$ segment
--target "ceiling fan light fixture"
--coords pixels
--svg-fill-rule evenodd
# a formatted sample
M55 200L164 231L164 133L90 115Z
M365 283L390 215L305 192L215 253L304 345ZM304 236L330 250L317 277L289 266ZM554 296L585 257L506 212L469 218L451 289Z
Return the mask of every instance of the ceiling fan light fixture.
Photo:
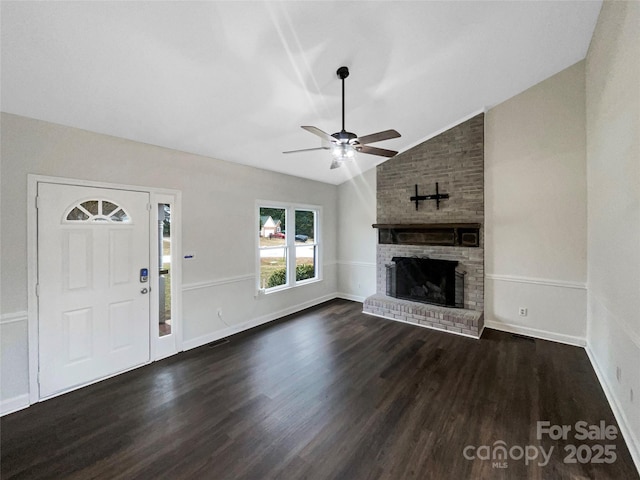
M337 143L331 146L331 152L334 158L334 161L342 162L355 159L356 154L356 150L354 146L348 143Z
M342 83L342 129L338 132L329 134L318 128L313 126L302 126L301 128L321 138L323 142L322 146L317 148L309 148L283 152L288 153L304 152L313 150L330 149L332 154L333 159L330 168L332 169L339 168L345 161L354 160L359 153L382 156L389 158L394 156L399 152L391 150L369 146L368 144L390 139L397 138L401 136L397 131L391 129L359 137L355 133L346 131L345 126L345 84L344 80L349 76L349 70L346 66L342 66L336 72Z

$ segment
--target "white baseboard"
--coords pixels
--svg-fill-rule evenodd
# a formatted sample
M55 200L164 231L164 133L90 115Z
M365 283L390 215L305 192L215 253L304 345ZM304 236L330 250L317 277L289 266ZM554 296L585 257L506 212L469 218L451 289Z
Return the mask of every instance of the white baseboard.
M363 303L366 298L367 297L344 293L337 293L337 297L343 299Z
M586 339L582 337L568 335L527 327L490 320L485 318L484 324L486 328L489 328L510 333L519 334L545 340L547 340L574 346L585 347L586 345Z
M29 393L24 394L0 401L0 417L26 408L30 406L29 399Z
M624 412L620 407L616 397L611 390L604 374L603 374L595 356L587 344L585 349L592 366L600 383L618 424L622 435L638 472L640 475L640 441L634 434L633 430L628 427L628 421Z
M224 329L219 330L188 340L183 340L183 350L189 350L241 332L270 322L305 309L336 298L339 296L336 292L319 298L283 309Z

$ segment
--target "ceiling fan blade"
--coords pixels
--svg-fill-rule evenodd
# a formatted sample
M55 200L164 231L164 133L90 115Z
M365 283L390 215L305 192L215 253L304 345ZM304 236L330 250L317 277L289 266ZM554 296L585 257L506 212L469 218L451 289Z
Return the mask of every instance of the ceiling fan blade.
M373 143L389 139L401 137L401 135L395 130L391 129L364 136L357 139L361 144L366 144Z
M336 140L335 138L318 128L313 126L301 126L303 129L315 135L316 135L324 140L334 143Z
M363 153L387 157L393 157L399 152L365 145L356 147L356 151Z
M330 148L328 147L314 147L316 148L298 149L299 150L285 151L281 153L286 154L294 153L311 151L322 150L327 150Z

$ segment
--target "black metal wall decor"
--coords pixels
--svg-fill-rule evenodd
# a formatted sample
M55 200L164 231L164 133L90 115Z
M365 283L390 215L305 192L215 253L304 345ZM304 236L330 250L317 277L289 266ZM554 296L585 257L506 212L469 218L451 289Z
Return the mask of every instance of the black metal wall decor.
M410 201L414 201L415 203L416 210L418 210L419 202L425 200L436 200L437 209L439 209L440 199L449 199L449 194L445 193L443 194L439 193L439 186L437 181L435 185L436 187L436 193L431 195L418 195L418 186L419 185L415 184L415 196L410 197Z

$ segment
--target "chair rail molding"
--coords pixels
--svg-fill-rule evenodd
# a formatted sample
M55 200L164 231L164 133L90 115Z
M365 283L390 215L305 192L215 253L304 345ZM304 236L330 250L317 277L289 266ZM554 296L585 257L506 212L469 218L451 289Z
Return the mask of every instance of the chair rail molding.
M26 322L28 319L28 311L17 311L17 312L1 314L0 317L0 325L11 324L9 323Z
M233 276L206 281L183 284L182 289L184 291L189 291L208 288L242 282L247 281L255 281L255 274L245 274L243 275Z
M587 288L586 283L569 281L538 278L499 274L493 274L487 273L485 276L486 279L497 281L519 283L531 284L556 287L586 290Z

